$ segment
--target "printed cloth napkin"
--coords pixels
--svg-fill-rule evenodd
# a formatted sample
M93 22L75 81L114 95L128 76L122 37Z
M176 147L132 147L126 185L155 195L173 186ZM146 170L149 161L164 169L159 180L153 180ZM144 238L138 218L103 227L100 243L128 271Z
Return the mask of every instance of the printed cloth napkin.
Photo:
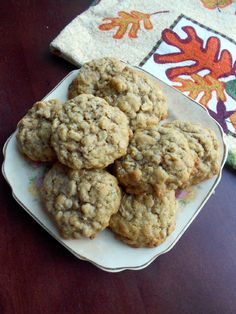
M134 65L138 65L176 89L187 95L205 107L213 118L222 126L229 149L229 153L227 161L236 170L236 2L232 0L187 0L183 1L169 0L162 1L158 0L147 1L143 0L101 0L95 2L89 9L74 19L70 24L66 26L50 45L51 51L78 66L92 59L108 56L116 57Z

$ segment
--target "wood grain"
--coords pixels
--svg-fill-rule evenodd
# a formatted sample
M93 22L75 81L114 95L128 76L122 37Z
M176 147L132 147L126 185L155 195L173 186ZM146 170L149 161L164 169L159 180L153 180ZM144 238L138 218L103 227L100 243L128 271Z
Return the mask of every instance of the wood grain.
M1 223L0 234L0 313L35 313L39 314L52 313L103 313L172 313L236 313L236 195L235 191L236 172L226 167L223 172L222 180L215 193L175 247L168 253L160 257L147 268L141 271L127 271L116 274L105 273L86 262L78 260L46 233L12 198L10 189L1 175L0 180L0 219ZM89 6L90 1L67 0L11 1L1 0L0 5L0 147L14 130L18 121L35 101L40 99L58 83L74 66L50 54L48 47L50 42L66 24Z

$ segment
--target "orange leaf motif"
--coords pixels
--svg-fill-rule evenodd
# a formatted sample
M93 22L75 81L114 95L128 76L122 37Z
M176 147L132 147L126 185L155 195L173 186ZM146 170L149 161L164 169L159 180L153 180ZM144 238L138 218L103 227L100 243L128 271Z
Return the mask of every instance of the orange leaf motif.
M202 91L204 93L199 101L203 106L207 107L207 105L211 98L213 90L214 91L215 91L217 95L218 99L222 100L223 102L226 101L226 97L224 93L224 83L219 81L215 79L212 76L208 75L204 76L206 77L201 77L201 76L197 74L192 74L194 75L191 75L192 80L190 80L179 78L174 79L175 82L177 82L181 83L181 86L174 86L174 87L183 92L189 92L188 96L192 98L193 99L197 99L197 98Z
M232 4L232 0L201 0L201 1L206 8L210 9L223 8L231 4Z
M212 77L216 79L227 76L233 74L232 57L228 50L224 49L220 52L220 41L216 36L209 37L204 47L203 41L197 34L194 28L190 26L186 26L182 28L187 35L187 39L182 39L173 31L168 29L164 30L162 36L165 42L168 44L179 48L180 52L172 53L163 55L157 54L154 55L154 61L157 63L176 63L186 61L194 61L194 64L187 66L180 66L169 69L165 72L170 80L182 74L189 75L193 74L202 70L209 70Z
M137 38L138 31L140 30L140 22L142 21L145 29L148 30L153 29L153 25L150 20L151 15L169 12L167 11L163 11L157 12L150 14L143 13L138 11L131 11L130 13L123 11L121 11L117 13L119 17L109 18L105 18L102 20L107 22L106 23L99 25L99 29L103 31L107 31L112 29L118 27L118 29L113 37L113 38L118 39L122 39L127 31L130 25L132 25L131 26L128 33L129 38Z

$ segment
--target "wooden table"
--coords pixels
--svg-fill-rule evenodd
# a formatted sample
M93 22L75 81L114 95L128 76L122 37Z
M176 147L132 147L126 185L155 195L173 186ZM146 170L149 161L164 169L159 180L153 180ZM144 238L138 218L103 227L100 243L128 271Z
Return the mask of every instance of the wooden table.
M138 271L127 271L116 274L105 273L88 263L77 259L59 244L38 225L12 198L10 189L1 175L0 180L0 219L1 223L0 234L0 313L28 313L32 314L37 313L87 313L136 313L217 313L221 314L236 313L236 172L225 166L222 179L213 196L176 246L167 254L160 257L144 270ZM2 146L9 135L14 131L16 124L33 102L40 99L49 91L74 67L49 53L49 43L67 23L89 6L90 1L80 0L63 0L19 1L1 0L0 5L0 145Z

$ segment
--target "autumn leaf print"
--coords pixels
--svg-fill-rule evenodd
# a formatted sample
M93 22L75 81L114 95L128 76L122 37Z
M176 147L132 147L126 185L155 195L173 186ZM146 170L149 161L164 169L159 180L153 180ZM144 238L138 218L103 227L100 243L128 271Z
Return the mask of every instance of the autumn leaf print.
M232 4L232 0L201 0L201 1L206 8L210 9L223 8L231 4Z
M187 66L178 66L168 69L166 72L167 77L172 80L180 75L191 75L202 70L209 70L211 77L217 79L231 75L233 70L232 61L232 56L228 50L224 49L220 52L220 40L216 37L213 36L209 37L205 45L203 45L203 41L197 34L195 30L192 26L186 26L181 29L187 34L187 38L182 39L173 31L169 29L164 30L162 35L163 39L166 43L179 49L179 52L161 55L162 54L154 54L154 61L159 64L170 63L176 63L186 61L193 61L194 64Z
M204 92L199 101L202 105L206 107L212 96L212 92L215 91L217 95L218 96L216 97L222 101L226 101L226 97L224 92L225 86L225 84L215 79L209 75L204 76L206 77L201 77L201 76L197 74L193 74L191 75L192 81L191 79L187 79L177 78L172 81L180 83L182 84L179 86L173 86L177 89L183 92L188 92L188 96L192 98L193 99L197 99L200 93Z
M118 11L118 17L103 18L104 23L100 25L99 24L99 29L103 31L107 31L111 30L115 28L119 28L113 36L114 39L122 39L128 30L128 35L131 39L137 38L138 31L140 30L140 24L142 20L143 24L143 25L146 30L150 30L153 29L153 25L150 19L151 16L157 14L170 12L168 11L161 11L150 14L144 13L137 11L132 11L129 13L124 11L120 11L119 13ZM128 29L129 27L130 27L129 32Z
M166 75L165 79L169 84L198 102L207 108L212 117L221 125L225 133L233 132L233 127L235 130L234 134L236 138L236 78L236 62L230 49L225 49L226 45L226 39L221 38L220 34L214 35L213 31L204 30L203 26L198 25L194 26L192 21L190 26L189 23L181 28L174 27L174 30L166 29L162 32L163 45L162 42L153 56L153 60L162 73ZM215 101L217 105L213 112L212 106ZM223 2L218 2L218 6L223 5Z

